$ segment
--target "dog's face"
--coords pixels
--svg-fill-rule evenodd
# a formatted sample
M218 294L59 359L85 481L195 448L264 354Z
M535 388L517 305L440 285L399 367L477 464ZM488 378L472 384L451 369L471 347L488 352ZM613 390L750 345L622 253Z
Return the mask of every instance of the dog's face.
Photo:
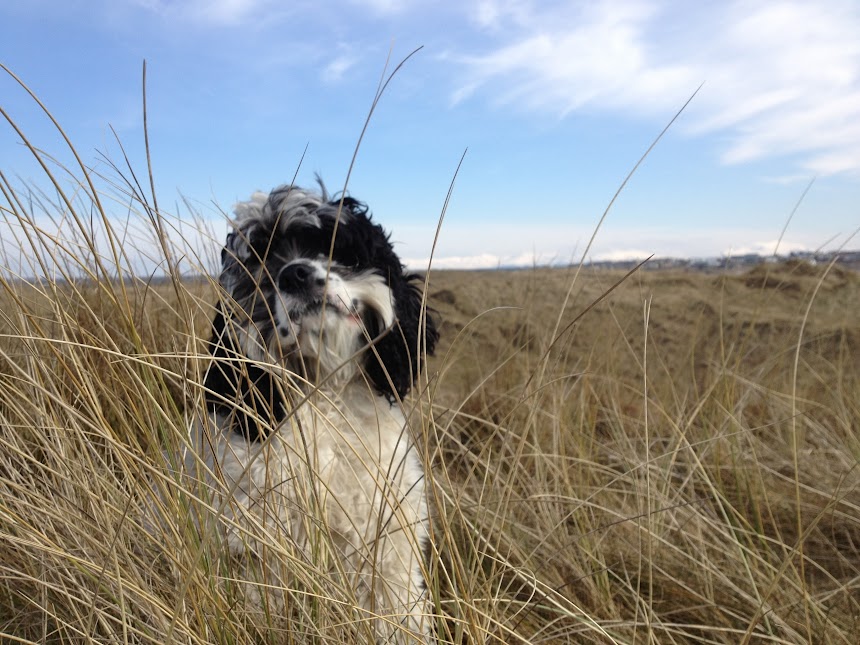
M349 372L345 363L382 329L390 327L395 321L391 291L380 275L372 271L356 270L328 260L326 256L304 257L303 251L285 254L277 259L273 309L274 332L268 342L270 352L292 357L305 363L321 363L320 370L323 374L333 374L340 369Z
M406 273L384 230L370 219L366 206L351 198L334 199L292 186L275 189L270 195L258 193L236 207L235 227L222 251L220 282L224 292L214 324L210 348L216 359L206 375L207 397L214 405L229 408L232 402L256 401L257 414L274 422L281 421L285 407L281 392L264 363L281 365L311 381L341 383L363 376L377 392L392 399L405 396L414 382L421 350L432 353L438 336L432 318L422 310L422 297L415 274ZM268 404L275 417L266 417L259 409ZM245 419L246 431L251 435L259 432Z

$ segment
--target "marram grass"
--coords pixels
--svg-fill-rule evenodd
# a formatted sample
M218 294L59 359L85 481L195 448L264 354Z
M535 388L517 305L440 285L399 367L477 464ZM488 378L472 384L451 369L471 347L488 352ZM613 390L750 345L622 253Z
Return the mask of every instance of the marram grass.
M860 326L860 277L839 267L783 263L740 274L639 271L627 277L610 272L545 269L472 273L433 271L429 278L429 303L439 314L443 339L409 403L415 407L412 430L423 447L436 511L428 579L439 643L860 643ZM81 169L49 181L50 195L17 186L2 176L0 210L16 241L5 243L0 295L0 632L4 643L367 643L371 622L354 608L349 591L327 573L325 544L313 562L273 537L257 563L231 557L205 518L218 514L218 498L186 487L169 466L182 452L207 360L202 348L217 291L211 280L187 276L212 267L207 257L180 260L182 229L147 201L136 182L112 182ZM157 261L159 280L140 275L134 260L144 248ZM121 202L128 209L122 227L108 213Z

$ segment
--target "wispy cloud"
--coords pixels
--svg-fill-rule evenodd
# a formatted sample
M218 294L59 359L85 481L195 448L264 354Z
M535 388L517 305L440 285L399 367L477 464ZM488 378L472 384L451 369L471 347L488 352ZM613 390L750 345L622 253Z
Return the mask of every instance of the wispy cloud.
M480 28L489 29L499 29L504 23L513 21L521 24L527 21L533 10L532 3L528 0L478 0L471 9L471 16Z
M799 169L824 175L860 171L860 38L860 5L850 0L828 0L815 3L774 0L715 3L668 3L655 0L633 0L554 4L517 0L483 0L471 17L476 26L501 44L458 58L466 73L452 96L454 102L464 101L485 90L493 102L518 109L563 117L576 110L609 110L640 118L666 117L685 100L700 83L706 83L685 120L690 134L720 134L724 143L720 156L724 163L742 163L774 156L795 156Z
M325 82L330 83L334 83L340 81L348 71L356 65L359 59L355 56L351 54L342 54L337 56L326 65L322 72L322 77Z
M413 3L408 0L349 0L350 4L371 10L378 14L385 15L397 13L404 11Z
M622 2L572 3L560 6L534 4L527 2L483 3L496 6L493 10L485 9L485 16L476 18L480 26L490 22L505 44L487 53L463 57L461 61L468 71L466 81L455 94L455 101L467 98L480 87L496 83L504 85L503 91L493 86L494 100L523 108L563 115L586 106L622 108L635 103L640 110L649 106L660 109L675 102L683 93L695 88L696 73L685 64L657 61L649 54L646 30L657 13L651 2Z

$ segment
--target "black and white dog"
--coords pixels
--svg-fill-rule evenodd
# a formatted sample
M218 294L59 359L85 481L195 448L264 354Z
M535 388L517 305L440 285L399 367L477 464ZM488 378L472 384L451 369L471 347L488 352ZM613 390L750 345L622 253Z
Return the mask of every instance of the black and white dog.
M413 385L424 356L432 353L438 337L434 322L423 306L418 276L406 272L382 227L372 221L365 205L347 196L331 200L321 182L319 193L289 185L256 195L236 207L234 226L221 253L221 297L209 346L213 359L205 378L207 414L195 424L195 452L214 488L230 492L223 506L229 546L236 553L256 552L261 541L289 543L303 559L330 558L326 568L354 593L360 621L372 621L378 642L426 642L431 632L422 567L429 527L429 511L422 463L400 404Z

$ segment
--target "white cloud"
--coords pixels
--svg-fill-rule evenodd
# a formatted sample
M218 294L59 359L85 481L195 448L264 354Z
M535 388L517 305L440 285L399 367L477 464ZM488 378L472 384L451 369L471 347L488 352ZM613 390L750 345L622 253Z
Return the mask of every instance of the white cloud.
M433 257L432 264L433 269L456 269L465 270L544 266L557 264L557 256L552 253L544 253L524 252L516 255L499 255L487 253L465 256L449 256ZM403 263L412 270L425 270L429 263L429 258L404 258Z
M444 226L434 252L433 268L478 269L576 264L581 260L586 244L593 231L585 225L532 222L526 230L521 223L495 222L490 236L485 225L450 220ZM585 260L608 261L641 260L653 255L657 258L711 258L723 256L730 250L735 255L754 252L764 255L772 253L784 221L779 217L771 223L746 226L731 226L718 221L711 221L695 229L650 225L618 225L608 222L599 233ZM432 227L422 228L397 225L398 242L394 246L409 268L415 270L426 270L433 234ZM842 238L833 238L833 230L822 230L813 224L802 228L792 226L778 248L781 255L792 251L838 247Z
M499 256L492 254L487 253L470 256L454 256L433 258L432 267L436 269L475 269L496 268L500 266L500 260ZM403 258L404 265L411 270L426 270L429 264L429 258Z
M336 57L325 66L322 72L322 77L325 82L330 83L334 83L340 81L348 70L355 66L358 61L356 57L348 54L344 54Z
M350 4L356 5L362 8L366 8L380 15L388 15L398 13L405 10L407 5L410 4L407 0L350 0Z
M466 72L452 97L455 104L485 90L497 104L562 117L576 110L610 110L635 118L668 118L701 82L705 83L684 121L688 132L697 135L720 133L724 143L721 158L724 163L742 163L773 156L794 155L800 169L819 174L860 171L860 8L854 0L824 0L815 3L779 0L671 4L654 0L629 0L545 5L525 0L483 1L472 17L477 27L501 42L496 48L459 58Z
M647 105L662 106L682 96L678 88L688 93L698 84L684 64L649 64L644 42L640 34L642 25L650 19L654 11L646 2L617 2L580 5L573 9L557 8L552 13L532 7L532 11L504 12L514 26L503 35L506 42L510 41L511 31L519 35L514 41L484 55L468 57L463 60L470 72L468 79L455 94L455 100L462 100L482 86L498 79L505 89L493 92L496 102L563 115L591 104L620 107L630 101L638 101L641 109ZM675 93L671 98L663 96L666 91Z
M531 3L527 0L479 0L472 8L472 18L481 28L490 29L500 28L505 21L525 22L532 11Z
M768 240L770 241L756 242L748 245L730 248L724 250L723 255L731 257L749 254L756 254L764 256L772 255L776 252L780 255L787 255L793 252L800 251L809 251L816 250L811 246L800 241L776 240Z
M790 174L773 176L764 176L761 178L764 182L779 185L793 185L801 183L807 183L814 177L808 173L794 173Z
M639 249L615 249L615 250L599 253L588 258L597 261L630 261L634 260L639 261L644 260L654 253Z
M589 254L587 261L641 261L652 256L658 258L670 257L681 258L717 258L721 256L735 257L748 254L757 254L763 256L773 255L775 250L783 256L792 252L816 250L817 246L813 241L785 240L779 241L775 239L748 243L743 245L724 248L721 252L717 245L694 244L688 248L678 244L678 239L658 239L655 247L650 250L632 247L617 247L612 244L622 244L626 241L622 239L611 240L599 246L595 252ZM508 268L525 268L535 266L565 266L578 263L582 257L577 254L561 255L554 253L525 252L514 255L500 255L492 253L484 253L472 255L434 257L432 264L433 269L466 270ZM404 264L411 270L423 271L428 268L429 258L404 258ZM740 234L737 240L753 236L749 231L746 235Z

